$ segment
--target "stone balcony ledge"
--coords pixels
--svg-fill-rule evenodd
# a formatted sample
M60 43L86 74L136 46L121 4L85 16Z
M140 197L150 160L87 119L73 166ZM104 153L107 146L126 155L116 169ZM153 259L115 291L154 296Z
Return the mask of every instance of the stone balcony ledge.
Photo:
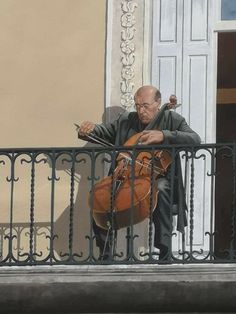
M216 313L236 312L236 264L199 264L177 265L90 265L68 266L38 266L0 267L0 307L3 313L17 313L20 306L22 313L153 313L207 312Z
M137 265L83 265L69 266L65 265L43 266L22 266L0 267L0 273L1 283L13 283L17 280L19 282L43 282L47 283L54 282L78 282L85 281L94 282L102 280L107 282L122 281L132 281L136 282L144 279L147 281L165 281L169 282L178 281L217 281L236 281L236 264L229 263L231 264L188 264L182 265L178 264L166 265L145 264Z

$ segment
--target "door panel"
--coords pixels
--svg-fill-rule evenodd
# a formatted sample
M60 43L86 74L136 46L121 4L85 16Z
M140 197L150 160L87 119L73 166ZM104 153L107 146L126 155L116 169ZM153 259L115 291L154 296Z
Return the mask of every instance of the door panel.
M163 103L168 101L170 94L176 94L178 101L183 105L176 110L184 116L186 120L190 125L201 137L203 143L215 141L215 96L216 92L215 75L215 60L216 34L213 33L213 26L215 22L216 1L212 0L154 0L153 23L152 84L160 88L162 95L162 99ZM204 157L194 161L195 176L194 181L194 192L190 188L190 170L189 165L186 169L186 188L188 204L190 209L190 192L195 199L188 214L189 223L186 232L186 249L189 249L190 241L190 232L189 227L191 222L194 233L194 238L193 249L199 250L201 249L207 253L209 246L209 237L204 234L211 229L212 223L210 216L213 205L210 197L212 178L206 175L210 170L210 154ZM173 240L173 249L177 251L181 248L182 242L181 235ZM193 221L189 221L192 215Z

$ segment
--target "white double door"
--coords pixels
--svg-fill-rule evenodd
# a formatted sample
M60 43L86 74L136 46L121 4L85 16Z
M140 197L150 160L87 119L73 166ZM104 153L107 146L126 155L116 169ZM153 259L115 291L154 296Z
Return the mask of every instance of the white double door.
M213 31L217 21L218 0L153 0L152 73L152 84L159 87L162 93L162 99L165 103L171 94L175 94L182 105L176 110L184 116L190 127L199 134L203 143L215 143L216 123L216 91L217 71L216 67L217 61L217 33ZM209 236L205 232L211 232L214 227L214 200L212 186L214 186L214 177L206 174L211 172L211 156L206 151L205 156L194 161L195 172L193 190L190 189L190 167L188 167L186 185L188 202L190 206L190 197L193 196L192 211L188 211L188 225L185 236L186 249L190 248L191 237L193 236L193 250L202 250L207 254L209 247ZM182 239L180 235L173 238L173 251L181 250ZM202 151L196 155L201 155Z

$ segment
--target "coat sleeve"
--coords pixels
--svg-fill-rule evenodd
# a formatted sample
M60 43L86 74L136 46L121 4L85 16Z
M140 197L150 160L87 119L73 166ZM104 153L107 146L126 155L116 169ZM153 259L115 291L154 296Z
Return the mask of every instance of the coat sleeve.
M122 120L123 120L126 118L127 114L125 111L124 113L120 114L118 118L112 122L111 123L107 123L95 124L95 127L92 133L93 134L102 139L114 145L115 143L116 137L119 130L119 126ZM85 137L78 135L78 137L82 139L93 143L94 141L86 137Z
M106 124L100 123L102 124L96 124L94 129L91 135L95 135L100 138L103 139L112 144L114 144L115 140L118 122L117 120L112 123ZM94 141L86 136L82 136L78 134L78 138L92 143L96 143L98 142Z
M116 134L118 126L118 120L115 120L114 122L106 124L96 124L95 128L93 133L99 137L107 141L112 144L116 143L115 142Z
M169 129L163 129L162 131L164 135L164 144L196 144L196 145L201 143L201 140L198 134L190 128L186 121L183 117L178 114L174 112L171 112L172 116L172 127Z

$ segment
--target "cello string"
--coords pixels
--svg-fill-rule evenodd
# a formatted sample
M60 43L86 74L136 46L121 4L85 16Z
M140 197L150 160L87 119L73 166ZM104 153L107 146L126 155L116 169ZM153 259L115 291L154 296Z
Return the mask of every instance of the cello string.
M86 136L86 137L92 140L101 145L103 145L103 147L107 146L112 147L114 148L115 146L114 145L99 137L92 133L87 135ZM138 161L140 160L135 160L135 164L136 163L139 165L148 169L150 169L150 163L142 162ZM157 166L154 165L154 173L158 175L161 174L163 174L165 171ZM129 157L124 154L125 153L121 153L119 154L127 160L128 160L132 162L132 157ZM79 128L81 127L77 124L75 124L77 128Z
M151 166L150 163L147 163L139 160L135 160L135 163L150 170ZM155 171L154 169L154 173L158 175L159 174L164 174L165 171L159 167L155 165L154 164ZM132 157L129 157L125 155L122 153L119 154L124 157L127 161L128 160L132 162L132 160L133 162Z

